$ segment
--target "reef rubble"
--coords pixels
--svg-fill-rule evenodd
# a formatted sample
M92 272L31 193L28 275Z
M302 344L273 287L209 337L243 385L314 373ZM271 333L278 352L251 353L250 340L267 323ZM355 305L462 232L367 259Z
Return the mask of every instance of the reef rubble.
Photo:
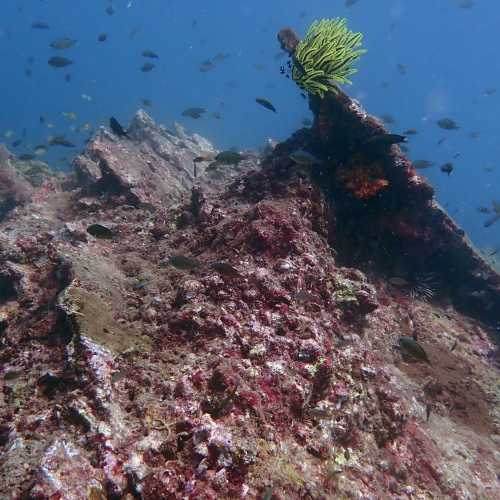
M346 95L320 101L310 100L316 119L312 129L303 129L265 155L249 154L238 165L210 169L192 160L216 149L208 141L177 126L173 131L157 125L141 110L133 119L126 139L101 130L74 161L74 172L46 178L40 185L31 184L8 152L0 156L0 179L10 179L0 227L0 497L40 499L135 498L149 499L422 498L500 498L500 494L499 277L476 253L461 230L434 201L431 185L419 177L396 145L380 151L362 149L368 137L384 132L383 126ZM288 154L304 145L319 158L332 158L316 169L295 166ZM400 336L415 336L428 354L429 363L421 363L397 348ZM180 270L168 263L175 254L197 259L197 269Z

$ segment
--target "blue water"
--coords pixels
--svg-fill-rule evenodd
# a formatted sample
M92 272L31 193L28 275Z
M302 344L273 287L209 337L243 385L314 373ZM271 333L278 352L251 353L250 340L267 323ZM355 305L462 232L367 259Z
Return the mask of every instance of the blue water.
M47 140L48 135L64 135L82 147L86 134L70 130L88 121L95 127L106 123L112 114L126 125L145 97L154 103L147 111L159 122L167 124L177 121L212 140L218 148L260 147L268 136L282 140L302 125L301 121L311 115L295 84L278 71L285 59L275 60L279 49L275 36L280 27L291 26L303 35L312 21L322 17L347 17L349 28L365 33L364 46L369 50L359 63L353 86L345 89L375 115L390 114L397 120L389 127L396 133L415 127L420 133L410 138L411 158L435 161L436 167L420 172L430 178L440 200L480 247L500 246L500 223L484 229L483 222L489 216L478 213L477 206L491 206L492 199L500 200L499 133L500 67L495 33L500 22L500 2L476 0L470 9L458 7L463 0L360 0L347 9L344 0L272 1L214 0L210 2L171 0L113 0L114 15L106 14L107 0L2 0L0 8L0 58L2 62L0 128L0 141L9 145L26 131L24 142L14 151L20 154ZM140 53L149 48L161 56L150 74L138 70L146 60ZM56 51L48 46L51 41L64 35L79 40L70 50ZM64 168L59 158L72 156L74 151L54 147L46 157L55 167ZM230 55L209 72L200 72L200 63L222 52ZM193 106L207 107L207 115L197 121L180 115L184 109ZM74 59L74 65L57 70L46 63L55 54ZM446 116L453 119L462 127L456 131L439 130L435 121ZM270 99L279 111L275 114L254 103L255 96ZM440 164L452 160L456 169L449 177L438 170ZM46 21L51 27L47 30L31 29L33 21ZM102 31L109 36L103 44L96 40ZM75 112L75 122L63 116L62 112ZM408 73L401 75L396 64L405 64ZM498 87L498 93L483 95L486 89ZM210 116L213 111L221 114L220 121ZM480 132L477 139L469 137L470 132ZM31 78L25 75L26 68L32 68ZM11 129L13 137L3 136ZM70 72L71 82L63 79ZM41 114L47 123L38 122ZM447 136L442 145L436 143Z

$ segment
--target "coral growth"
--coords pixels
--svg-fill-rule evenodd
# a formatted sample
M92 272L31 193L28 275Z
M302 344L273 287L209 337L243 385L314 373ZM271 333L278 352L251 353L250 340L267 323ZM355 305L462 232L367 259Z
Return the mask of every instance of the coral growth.
M355 33L346 28L346 19L340 18L334 19L323 19L312 23L305 37L296 47L293 60L292 75L293 80L303 89L310 93L323 97L329 92L337 93L339 84L351 84L349 77L358 71L351 66L366 50L357 48L361 45L363 34Z
M348 165L340 168L337 172L337 178L343 186L357 198L362 199L372 198L388 187L390 183L387 179L382 164L378 162L367 163L367 161L357 155Z

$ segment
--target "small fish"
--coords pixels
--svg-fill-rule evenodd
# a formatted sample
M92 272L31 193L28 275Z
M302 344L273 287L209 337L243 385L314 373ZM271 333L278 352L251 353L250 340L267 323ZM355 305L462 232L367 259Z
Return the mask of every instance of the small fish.
M480 132L476 131L475 131L468 133L468 137L475 140L476 138L477 140L480 136Z
M113 133L119 137L128 137L127 133L123 128L119 122L113 117L111 117L109 121L109 126Z
M440 167L440 169L443 173L447 173L448 175L448 176L453 172L454 168L452 163L451 162L447 162Z
M71 80L71 73L70 75L69 73L65 75L64 80L69 83Z
M109 239L113 237L114 233L111 229L104 225L97 223L96 223L89 225L86 229L88 233L97 238L104 239Z
M219 112L215 111L216 112L212 112L211 115L214 119L220 120L222 116L221 115Z
M77 40L66 37L62 37L64 38L59 38L54 40L50 43L50 47L57 50L64 50L68 49L72 47L76 44Z
M35 159L35 155L30 153L24 153L26 154L22 154L17 158L22 161L31 161L31 160Z
M214 62L221 62L229 57L231 55L228 53L219 53L215 55L212 60Z
M210 161L214 160L214 159L216 155L213 153L204 153L194 158L193 161L195 163Z
M431 364L428 358L427 354L423 348L414 338L406 336L401 336L399 339L399 343L401 347L406 353L419 360L424 361L429 364Z
M244 156L237 152L229 150L219 152L214 158L215 163L228 165L231 164L237 164L244 159Z
M49 65L55 68L61 68L73 64L73 60L64 57L58 56L54 56L49 59L48 62Z
M473 0L461 0L459 4L457 5L461 8L466 9L470 8L474 6L474 4Z
M76 129L77 132L88 132L93 130L93 127L91 123L87 122L85 122Z
M345 7L349 8L350 7L354 5L359 1L357 0L345 0L345 4L344 2Z
M455 154L454 152L453 159L456 159L460 157L461 155L461 153L460 152L456 152Z
M301 123L302 123L302 125L306 127L310 127L312 125L312 121L308 118L304 118Z
M438 142L437 145L441 145L442 144L446 141L447 137L445 137L441 138Z
M425 169L433 166L434 164L435 163L427 160L417 160L413 162L413 164L414 168L419 169Z
M417 340L417 331L414 327L414 324L412 319L410 315L408 314L401 319L401 329L403 334L404 332L404 336L411 337L415 340Z
M394 124L395 122L395 120L393 116L389 114L385 114L381 116L382 121L386 124Z
M107 33L103 33L105 32L101 33L100 33L97 38L97 41L102 42L106 41L108 36Z
M401 64L397 64L397 67L396 65L398 72L402 75L406 75L407 73L407 67L405 65Z
M140 290L145 288L147 282L145 279L141 278L139 278L136 283L133 284L132 288L135 290Z
M215 66L213 62L209 60L206 60L200 64L200 68L199 68L201 72L207 72L215 68Z
M255 101L259 104L267 109L272 111L275 112L277 111L273 104L267 99L263 98L256 98Z
M241 277L240 273L235 267L228 263L223 261L216 261L212 263L211 262L210 267L219 273L225 276L230 277Z
M150 62L147 62L143 64L140 69L143 72L151 72L155 67L155 65L154 64Z
M492 207L495 214L500 215L500 202L493 200L492 203Z
M367 140L364 144L371 145L379 145L390 146L393 144L405 143L408 142L408 138L406 136L397 134L391 134L387 133L385 134L379 134L372 137Z
M404 278L395 276L396 277L392 277L388 280L391 285L398 287L406 287L410 286L410 283L405 279Z
M129 37L132 39L136 37L138 34L142 32L142 27L138 26L132 28L129 33Z
M141 101L142 105L146 107L152 107L153 105L152 101L148 99L143 98Z
M491 213L491 211L488 207L484 207L480 206L482 207L478 207L478 211L481 213L483 213L487 214Z
M68 140L63 136L52 136L48 138L48 144L51 146L61 146L71 148L73 148L77 146Z
M168 263L172 266L178 269L183 270L193 270L198 269L202 267L202 263L201 263L195 259L181 255L173 255L168 259Z
M34 29L50 29L50 27L46 22L40 21L36 21L32 23L31 27Z
M77 116L75 112L62 112L61 115L66 118L73 121L76 120Z
M414 135L418 134L418 130L414 128L412 128L405 130L403 133L403 135Z
M456 340L455 340L453 345L452 346L450 350L450 352L453 352L457 346L458 345L458 341Z
M47 147L43 145L37 145L34 149L34 154L37 156L43 156L47 151Z
M112 15L116 12L115 11L112 4L110 4L105 10L106 13L111 16Z
M271 500L273 495L274 489L271 485L270 487L266 488L262 496L262 500Z
M94 99L89 95L85 94L81 94L81 98L89 102L90 102Z
M429 422L430 416L431 416L432 406L431 404L427 404L426 407L426 422Z
M198 119L206 112L206 108L194 107L193 107L185 109L182 113L182 117L183 116L189 117L194 119Z
M153 51L151 50L145 50L142 52L142 56L148 58L154 59L158 59L159 57L159 55Z
M457 123L453 120L448 118L444 118L437 121L437 125L441 128L445 130L457 130L460 128Z
M7 370L9 371L5 371L3 375L4 380L7 381L13 380L21 376L22 375L22 371L20 370Z
M491 226L499 220L500 220L500 213L498 213L493 216L485 221L484 226L486 228L490 227Z
M303 149L298 149L289 154L289 158L297 164L303 166L310 166L322 163L316 157L307 151Z
M486 96L490 96L496 93L497 91L497 89L495 88L486 88L481 94L481 95Z
M121 380L127 375L127 371L126 370L123 370L115 372L111 375L111 384L113 385L115 384Z
M15 148L17 148L23 141L23 139L21 138L19 139L18 139L12 142L11 146Z
M302 289L295 293L294 295L294 299L299 303L305 303L312 302L317 300L317 297L311 293L306 290Z

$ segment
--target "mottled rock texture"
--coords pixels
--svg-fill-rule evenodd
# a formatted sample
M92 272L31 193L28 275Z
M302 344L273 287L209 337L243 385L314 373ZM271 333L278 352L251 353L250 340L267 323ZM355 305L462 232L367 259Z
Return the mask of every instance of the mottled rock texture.
M382 184L337 174L353 157L336 144L335 127L325 125L325 116L343 119L356 154L356 137L382 127L352 101L335 102L329 110L318 110L314 129L300 131L263 159L251 154L237 167L223 166L207 171L202 161L194 178L193 158L215 150L207 141L178 128L173 132L158 126L142 111L133 119L128 140L101 131L75 161L75 173L64 179L50 179L15 203L0 225L0 497L41 499L134 498L152 499L287 498L458 498L498 498L500 494L500 399L497 333L498 276L473 252L449 217L432 201L432 188L416 175L396 145L381 154L366 151L355 162L379 162L376 175L389 175L393 213L384 194L372 195ZM440 273L427 264L437 255L415 253L392 259L390 253L424 243L476 264L476 275L443 256ZM294 166L287 153L305 145L320 157L336 150L335 162L312 171ZM419 362L397 348L399 336L415 335L428 354L430 364ZM168 263L172 255L190 256L200 264L192 270L179 270ZM467 308L459 298L484 291L479 305ZM457 295L449 275L468 289ZM434 288L431 301L421 289ZM353 196L352 186L369 198ZM375 222L382 231L372 233Z
M4 146L0 144L0 221L12 209L29 201L32 195L32 187L29 182L14 165L15 161L14 158Z

